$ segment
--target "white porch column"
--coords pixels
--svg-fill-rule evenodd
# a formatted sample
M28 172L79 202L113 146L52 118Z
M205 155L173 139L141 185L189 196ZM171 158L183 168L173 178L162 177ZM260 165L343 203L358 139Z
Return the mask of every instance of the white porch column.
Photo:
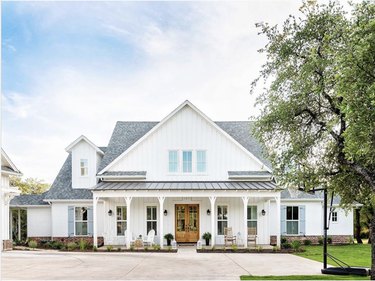
M96 247L98 246L97 235L97 205L99 197L98 197L95 195L93 195L93 243L94 247Z
M213 197L209 197L209 198L211 205L211 233L212 237L211 240L211 244L212 248L214 246L216 241L215 226L215 205L216 197L212 196Z
M132 197L125 197L126 205L127 214L126 215L127 224L126 235L126 245L128 249L130 249L130 245L132 237L131 224L131 205Z
M247 217L247 209L249 198L250 197L245 196L243 198L242 196L243 206L243 214L244 218L243 223L243 229L244 229L243 233L244 247L247 248L248 246L248 234Z
M165 197L158 197L159 205L159 233L160 245L161 249L163 249L163 245L164 235L163 227L164 211L164 203Z
M276 217L277 241L277 246L280 247L281 245L281 224L280 226L281 220L281 202L280 193L276 198L275 196L276 204L276 212L277 216Z
M18 227L17 225L18 229L17 227L18 231L17 230L18 234L17 232L18 235L18 240L21 241L21 209L18 209L18 219L17 223L18 221Z

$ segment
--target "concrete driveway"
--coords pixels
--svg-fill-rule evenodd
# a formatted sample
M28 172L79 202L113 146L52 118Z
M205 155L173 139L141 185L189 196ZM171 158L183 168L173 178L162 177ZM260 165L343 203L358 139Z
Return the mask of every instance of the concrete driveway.
M321 264L317 262L289 254L231 254L203 253L197 254L193 248L180 248L178 253L66 253L51 251L37 251L33 252L17 251L5 252L2 256L2 279L12 280L16 279L41 280L51 280L55 279L62 280L115 280L127 279L160 280L186 279L205 280L209 279L232 280L238 280L240 275L287 275L320 274Z

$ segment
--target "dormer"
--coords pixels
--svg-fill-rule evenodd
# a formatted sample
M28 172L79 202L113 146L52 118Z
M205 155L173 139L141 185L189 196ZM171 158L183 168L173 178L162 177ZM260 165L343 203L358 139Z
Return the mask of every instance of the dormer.
M66 148L67 152L71 153L72 157L72 188L91 188L97 183L96 174L99 164L104 154L104 152L97 146L86 137L82 135L78 138Z

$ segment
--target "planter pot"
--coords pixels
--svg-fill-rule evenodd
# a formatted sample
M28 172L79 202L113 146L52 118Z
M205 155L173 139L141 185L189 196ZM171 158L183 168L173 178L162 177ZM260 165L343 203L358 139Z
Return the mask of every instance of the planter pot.
M167 246L171 246L171 240L167 239Z
M209 246L209 239L205 239L206 245L207 246Z

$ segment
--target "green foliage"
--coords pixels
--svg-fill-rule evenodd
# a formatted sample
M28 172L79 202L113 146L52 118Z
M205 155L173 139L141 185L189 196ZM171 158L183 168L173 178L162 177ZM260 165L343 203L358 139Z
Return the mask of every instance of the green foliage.
M69 244L68 242L66 246L68 250L68 251L72 251L76 250L78 246L77 243L73 242L69 242Z
M13 176L14 177L10 177L10 185L13 186L20 188L21 194L40 194L44 192L49 189L50 185L51 184L44 183L44 181L36 178L27 178L23 180L22 178Z
M79 247L81 251L84 251L88 249L89 245L89 244L86 240L82 239L80 239L79 243Z
M155 244L151 247L153 247L153 249L159 251L161 249L160 246L161 245Z
M302 245L301 241L297 240L295 240L291 242L291 246L292 248L295 252L299 252L301 249L301 245Z
M130 251L134 251L135 249L134 245L131 245L130 247Z
M166 240L173 240L174 238L173 234L169 233L167 234L165 234L164 237Z
M319 245L323 245L324 240L323 237L319 237L318 242Z
M93 251L95 252L99 251L98 250L96 246L93 246Z
M210 232L205 232L202 236L202 238L206 240L210 240L212 236Z
M303 242L304 245L307 246L311 245L312 243L312 241L308 239L305 239Z
M327 242L328 244L332 244L332 237L328 236L327 238Z
M375 187L375 79L374 71L375 37L375 3L368 0L352 6L352 13L349 17L337 1L322 6L308 0L301 9L302 16L290 16L280 29L264 23L258 25L261 34L265 35L268 42L261 51L267 55L267 60L262 69L259 77L253 83L253 93L259 79L265 79L269 85L258 98L257 105L261 107L261 115L257 119L254 133L265 146L274 168L274 172L281 184L308 189L319 187L327 187L341 196L343 205L350 205L354 199L360 202L373 198Z
M273 252L277 252L281 250L280 249L278 246L273 246L272 249Z
M256 248L257 252L262 252L263 251L263 247L261 246L257 246Z
M237 251L238 250L238 246L236 244L232 244L234 245L231 245L231 247L233 251Z
M111 245L107 245L106 248L107 252L109 252L113 251L113 246Z
M32 249L35 249L38 245L37 241L33 240L31 240L28 242L28 246Z

